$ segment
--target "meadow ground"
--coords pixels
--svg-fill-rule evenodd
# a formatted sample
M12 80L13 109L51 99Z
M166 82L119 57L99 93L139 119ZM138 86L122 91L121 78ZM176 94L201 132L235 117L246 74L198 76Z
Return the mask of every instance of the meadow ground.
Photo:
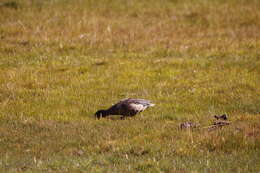
M0 0L0 7L0 172L183 172L260 172L260 48L260 0L214 0L210 1L200 0L149 0L145 1L133 0L102 0L96 1L70 0ZM157 105L135 117L124 120L112 119L95 120L93 115L97 109L106 108L119 100L128 97L150 99ZM214 114L228 113L232 125L211 131L203 128L192 130L179 130L179 124L186 121L196 122L205 127L212 123Z

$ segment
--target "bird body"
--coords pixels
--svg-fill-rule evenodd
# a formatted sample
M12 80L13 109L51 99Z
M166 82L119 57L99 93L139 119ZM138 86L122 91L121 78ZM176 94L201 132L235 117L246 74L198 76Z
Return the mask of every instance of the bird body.
M138 113L143 111L149 107L151 107L155 105L156 104L151 103L151 101L143 99L139 99L127 98L129 99L124 99L115 104L108 109L106 110L100 110L95 113L95 115L97 118L104 117L111 115L121 115L124 117L130 116L134 116Z

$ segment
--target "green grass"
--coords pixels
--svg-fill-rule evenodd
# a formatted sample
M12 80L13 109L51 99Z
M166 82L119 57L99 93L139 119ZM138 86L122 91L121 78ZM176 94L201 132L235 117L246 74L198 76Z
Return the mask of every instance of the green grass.
M260 41L259 37L260 23L260 4L258 0L231 0L227 2L220 0L207 1L201 0L150 0L146 1L130 0L71 1L63 0L30 1L22 0L1 0L0 5L0 167L0 172L181 172L259 172L260 152L260 116ZM131 119L120 120L116 117L110 119L94 120L94 114L96 110L108 107L119 100L128 97L151 99L156 106ZM213 131L200 128L192 131L179 129L179 123L190 121L200 123L202 127L211 125L214 114L228 113L232 123L227 127Z

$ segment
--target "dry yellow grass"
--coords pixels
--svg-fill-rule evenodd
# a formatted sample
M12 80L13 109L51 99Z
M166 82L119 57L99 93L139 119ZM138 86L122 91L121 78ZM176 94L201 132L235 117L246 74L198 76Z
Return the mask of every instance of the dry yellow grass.
M150 0L146 1L132 0L101 0L97 1L37 0L16 0L12 1L2 0L0 4L0 153L0 172L180 172L259 172L260 127L259 123L260 101L260 51L260 4L258 0L232 0L228 1L216 0L209 1L199 0ZM125 97L133 97L150 99L157 105L132 119L121 121L116 118L96 121L93 114L96 110L107 107ZM186 121L198 122L203 127L210 125L213 120L212 115L227 113L232 121L231 125L212 131L201 128L192 131L179 129L179 123Z

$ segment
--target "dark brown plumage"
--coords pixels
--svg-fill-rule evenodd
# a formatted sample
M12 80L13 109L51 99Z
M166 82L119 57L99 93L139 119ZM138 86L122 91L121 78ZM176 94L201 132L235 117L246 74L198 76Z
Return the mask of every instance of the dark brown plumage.
M154 106L154 105L151 101L143 99L137 99L127 98L129 99L124 99L115 104L109 108L105 110L100 110L95 113L95 117L99 119L99 118L104 117L111 115L121 115L124 117L130 116L134 116L138 113L141 112L147 108L150 107Z

